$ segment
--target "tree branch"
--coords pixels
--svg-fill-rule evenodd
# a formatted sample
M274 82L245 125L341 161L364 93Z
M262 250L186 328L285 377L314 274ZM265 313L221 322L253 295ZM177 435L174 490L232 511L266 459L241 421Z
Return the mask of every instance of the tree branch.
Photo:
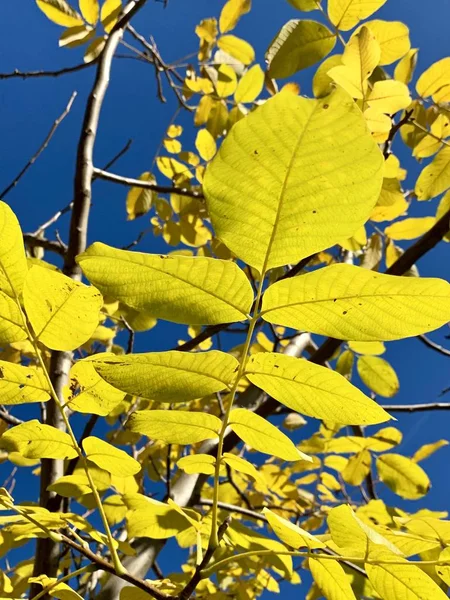
M0 419L4 421L6 423L12 426L14 426L22 424L23 422L22 420L12 415L8 412L2 408L0 408Z
M141 7L145 4L146 0L131 0L125 7L118 21L110 33L104 48L98 60L95 80L87 102L81 133L78 145L74 186L74 195L68 247L63 268L65 274L75 280L81 280L81 271L76 262L75 257L86 249L88 220L91 202L91 192L93 176L93 153L101 109L107 88L108 88L113 57L128 22ZM48 486L62 476L64 471L64 464L62 460L43 459L41 470L40 504L54 511L59 511L62 507L59 497L47 491ZM58 544L47 538L37 540L36 555L33 573L35 577L43 573L50 577L55 576L58 566ZM50 365L50 375L56 392L63 403L63 390L68 381L70 368L72 363L72 353L58 351L52 353ZM64 422L56 404L50 401L48 405L46 423L60 430L64 430ZM31 597L40 591L36 583L31 588ZM43 599L48 600L48 594ZM55 505L51 502L54 497Z
M122 185L130 187L136 187L153 191L160 193L175 194L200 199L204 198L203 193L174 186L161 186L150 182L114 174L98 168L94 168L93 171L96 177Z
M424 404L401 405L381 405L381 407L388 412L418 412L431 411L446 410L450 410L450 403L422 403Z
M47 71L43 70L35 71L24 72L17 69L12 72L8 73L0 73L0 80L6 79L19 78L24 79L46 77L58 77L62 75L68 74L84 70L94 65L99 61L97 59L88 63L82 63L71 67L67 67L57 70L53 70Z
M64 110L58 118L53 123L46 137L37 151L30 159L14 179L0 194L0 198L4 199L7 194L14 188L32 165L34 164L41 154L48 146L53 136L61 123L69 113L78 92L73 92Z
M424 335L418 335L417 337L423 344L445 356L449 356L450 358L450 350L447 349L431 340L427 337Z

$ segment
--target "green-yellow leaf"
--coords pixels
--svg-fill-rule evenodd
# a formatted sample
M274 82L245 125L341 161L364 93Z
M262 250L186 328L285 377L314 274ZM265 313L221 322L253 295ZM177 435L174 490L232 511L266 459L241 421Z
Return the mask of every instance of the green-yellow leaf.
M263 298L262 317L268 322L346 340L365 341L388 341L416 335L438 328L450 320L450 285L443 280L430 278L406 278L382 274L348 264L337 264L303 275L278 282L269 287Z
M260 66L257 64L246 71L239 81L234 97L236 103L251 103L257 98L263 89L264 85L264 73Z
M219 48L233 57L243 64L247 65L253 62L255 58L255 53L253 47L246 41L233 35L222 35L217 41L217 45Z
M84 600L78 593L73 590L64 582L58 582L57 578L49 577L46 575L41 575L37 577L30 577L28 580L29 583L37 583L43 587L43 589L49 588L48 591L48 595L59 600Z
M99 17L100 10L98 0L79 0L79 5L81 13L86 21L91 25L96 25L98 21Z
M32 459L36 458L55 459L71 459L78 456L77 452L69 435L63 431L49 425L42 424L37 420L32 420L11 428L1 437L0 446L8 451L20 453L23 457Z
M205 129L200 129L197 134L195 144L197 150L199 154L203 160L207 161L211 160L214 156L217 149L216 142L214 138L209 131Z
M222 424L219 418L213 415L203 413L173 410L174 411L156 410L144 410L133 413L128 421L128 429L134 432L137 432L150 438L176 444L192 444L209 439L213 439L218 437Z
M404 23L397 21L372 20L363 24L375 35L381 49L381 54L379 62L380 66L388 65L392 63L406 55L410 49L409 29Z
M292 441L276 427L266 420L253 412L249 410L237 408L233 410L230 415L229 425L239 438L255 450L268 454L270 454L287 461L293 461L304 460L311 461L312 459L296 448Z
M440 194L450 188L450 147L445 146L421 172L416 182L415 191L418 200L429 200Z
M398 63L395 68L394 73L394 79L401 81L407 85L410 83L413 76L418 56L418 48L414 49L411 49Z
M106 43L106 38L102 36L99 36L92 41L87 48L84 55L83 59L85 63L93 62L101 53Z
M16 302L4 292L0 290L0 344L5 344L22 341L28 338L23 326L23 322L20 310Z
M236 91L237 85L237 76L235 71L229 64L222 64L216 69L211 68L209 71L216 89L217 95L221 98L225 98L232 95Z
M95 287L89 287L62 274L39 266L33 266L28 273L25 284L24 293L24 301L26 312L36 336L44 345L54 350L63 350L68 351L77 348L90 339L99 322L99 312L103 304L102 296Z
M127 195L126 201L127 219L132 220L144 215L148 213L157 196L156 192L148 189L132 187ZM139 176L139 180L154 183L156 183L154 176L149 172L144 172Z
M304 547L311 549L324 548L325 544L305 530L278 515L269 509L265 508L262 511L274 532L281 541L292 548L297 549Z
M101 10L100 18L103 26L106 32L109 33L115 25L120 14L122 9L122 4L121 0L105 0L102 5Z
M366 449L364 449L350 457L345 467L341 473L343 479L347 484L355 486L360 486L370 471L371 465L371 453Z
M185 456L178 460L177 466L183 470L188 474L201 474L210 475L214 474L215 470L215 459L213 456L206 454L195 454L191 455Z
M350 585L350 580L340 564L335 560L318 559L308 558L308 565L315 583L325 596L327 600L357 600Z
M430 486L429 478L423 469L411 459L402 455L391 453L382 455L377 458L377 468L380 479L395 493L404 498L412 500L421 498L428 493Z
M45 402L50 399L49 385L42 370L31 367L27 367L5 361L0 361L0 391L1 403L7 405L20 404L32 402Z
M317 98L321 98L330 94L333 88L333 81L328 73L332 68L342 64L342 55L338 54L334 54L326 58L319 66L313 78L312 87L314 96Z
M266 59L269 77L277 79L289 77L298 71L306 68L316 63L329 54L336 44L336 35L324 25L315 21L293 19L287 22L279 31L271 43L266 53Z
M432 228L436 221L436 217L420 217L416 218L409 218L398 221L385 229L385 233L391 240L410 240L415 239L421 236Z
M66 27L71 27L79 25L83 25L83 21L80 15L64 0L36 0L36 4L40 9L50 20L59 25Z
M70 372L70 382L71 388L76 389L76 394L70 400L70 408L78 412L106 416L125 398L125 392L118 390L106 382L95 370L93 362L89 361L78 361L72 368Z
M105 295L113 297L138 310L145 310L156 317L180 323L191 324L215 324L246 320L253 301L253 293L250 283L242 270L234 262L202 257L162 256L118 250L100 243L95 243L77 259L85 274Z
M318 9L320 5L320 0L288 0L289 4L290 4L295 8L302 11L307 12Z
M436 442L428 444L423 445L417 450L412 458L413 461L417 463L426 459L433 454L438 450L443 447L449 445L449 441L442 439Z
M392 397L398 392L400 384L395 371L387 361L377 356L359 356L357 363L357 368L359 376L366 386L376 394L385 397Z
M446 94L450 92L450 57L446 57L436 62L423 72L417 81L416 88L417 93L424 98L431 96L435 102L443 101Z
M22 291L28 268L25 253L21 228L15 215L9 206L0 200L0 290L4 292L12 298L19 297Z
M222 462L226 464L231 468L236 471L248 475L265 486L265 482L263 477L258 471L255 466L245 459L237 455L230 453L225 452L222 457Z
M350 349L359 354L374 355L382 355L385 351L385 345L381 342L376 341L372 342L362 342L350 341L348 345Z
M335 66L327 74L346 90L352 97L360 99L364 98L366 94L368 86L368 80L375 68L379 63L381 52L380 46L373 32L368 28L363 26L359 32L352 36L345 49L341 59L342 65Z
M335 423L350 424L374 424L386 421L390 418L388 414L349 382L345 377L334 371L298 358L276 353L264 352L251 356L246 366L246 376L254 384L283 404L294 410L303 414Z
M325 99L313 100L299 97L287 91L278 94L235 125L206 171L204 186L210 216L217 236L239 257L259 271L295 262L313 253L327 248L343 238L352 236L366 221L378 197L382 181L383 160L379 149L367 131L363 117L352 99L344 91L338 90ZM340 198L339 211L334 210L336 195ZM254 131L260 132L255 139Z
M127 477L137 474L141 469L141 465L124 451L119 449L104 441L94 436L89 436L83 440L82 445L88 459L102 469L113 475L121 477Z
M360 21L368 17L378 10L387 0L329 0L328 5L328 15L332 23L339 29L345 31L353 28Z
M411 98L408 87L403 82L392 80L386 80L382 81L378 81L375 83L368 99L368 104L370 108L376 109L379 113L383 113L391 115L409 106L411 102Z
M85 25L68 28L64 30L59 39L59 47L63 47L74 48L82 45L92 39L95 35L95 30L91 26Z
M448 586L450 586L450 548L446 547L440 554L439 557L439 561L449 563L446 565L436 565L435 568L438 575L444 582Z
M249 12L251 8L251 0L228 0L223 7L220 15L219 24L220 31L224 33L233 29L237 24L241 17Z
M138 396L163 402L176 402L192 400L223 390L231 386L238 368L238 361L231 355L215 350L206 352L192 353L174 351L124 355L118 356L112 354L100 355L91 361L98 374L110 384L124 392Z
M383 600L397 600L401 599L416 600L447 600L447 594L418 566L409 563L404 559L384 550L377 551L379 552L372 553L370 558L375 561L383 561L382 564L368 563L365 564L365 569L370 582L375 590ZM394 562L394 564L389 564L389 561Z
M126 518L127 522L127 529L129 537L147 537L155 539L166 539L174 536L191 526L189 520L179 512L172 507L164 503L137 494L135 495L125 496L125 501L131 510L127 514Z

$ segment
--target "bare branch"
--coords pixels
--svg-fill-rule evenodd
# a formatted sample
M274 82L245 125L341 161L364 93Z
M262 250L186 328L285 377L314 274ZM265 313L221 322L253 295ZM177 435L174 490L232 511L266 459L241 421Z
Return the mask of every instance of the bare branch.
M8 412L2 407L0 409L0 419L4 421L6 423L12 426L14 426L22 424L23 422L22 420L12 415Z
M18 183L32 165L34 164L41 154L48 146L53 136L61 123L69 113L78 92L73 92L64 110L58 118L53 123L46 137L37 151L30 159L14 179L0 194L0 198L4 198Z
M381 405L381 407L388 412L410 412L408 413L416 412L433 411L446 410L450 410L450 403L422 403L424 404L401 405Z
M83 63L70 67L66 67L62 69L57 70L53 70L47 71L43 70L24 72L17 69L12 72L8 73L0 73L0 80L5 79L19 78L23 79L47 77L58 77L63 75L72 73L87 69L87 68L91 67L97 63L98 59L94 60L89 63Z
M42 248L45 250L53 252L62 256L64 256L67 250L67 246L60 241L56 241L50 240L46 238L42 238L33 234L23 234L23 238L25 245L32 249L37 247Z
M153 191L160 193L165 193L169 194L174 193L183 196L193 197L199 199L204 199L203 193L174 186L161 186L150 182L114 174L98 168L94 168L93 171L96 177L129 187L136 187Z
M420 335L416 337L423 343L423 344L445 356L449 356L450 358L450 350L447 349L431 340L427 337L424 335Z

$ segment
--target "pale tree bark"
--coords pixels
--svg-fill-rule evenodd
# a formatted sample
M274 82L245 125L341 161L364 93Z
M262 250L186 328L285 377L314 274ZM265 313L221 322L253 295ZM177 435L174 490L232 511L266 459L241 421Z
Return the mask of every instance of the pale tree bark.
M81 280L81 271L75 260L76 256L86 249L87 232L92 192L92 183L94 172L93 153L102 104L109 84L112 61L118 45L123 36L127 24L137 11L145 4L146 0L131 0L125 7L116 25L111 32L102 53L97 62L96 74L93 86L88 98L80 137L78 145L74 185L73 207L71 216L69 240L63 268L65 274L75 280ZM40 498L40 505L56 512L63 510L64 500L52 492L48 492L46 488L64 474L64 461L45 459L42 463ZM59 546L49 539L37 539L37 544L33 575L45 574L50 577L56 576L58 566ZM51 354L50 375L56 392L63 404L63 388L67 384L72 361L72 353L56 351ZM53 402L49 400L44 422L58 429L64 429L64 423L59 411ZM31 597L40 592L41 587L34 583L31 588ZM44 600L50 597L45 595Z

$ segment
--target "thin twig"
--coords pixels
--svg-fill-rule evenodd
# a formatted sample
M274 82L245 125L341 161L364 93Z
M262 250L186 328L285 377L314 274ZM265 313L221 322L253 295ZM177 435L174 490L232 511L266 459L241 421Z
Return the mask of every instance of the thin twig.
M93 171L96 177L129 187L136 187L166 194L172 194L172 193L184 196L200 199L204 198L203 194L194 190L189 190L185 188L181 188L176 186L161 186L150 182L114 174L102 169L94 168Z
M24 421L12 415L8 412L2 407L1 409L0 407L0 419L7 423L8 424L14 426L22 424Z
M56 241L50 240L46 238L42 238L33 234L23 234L23 238L25 245L30 248L34 248L38 247L51 252L64 256L67 250L67 246L60 241Z
M418 335L417 337L423 344L432 349L446 356L450 356L450 350L447 349L431 340L427 337L424 335Z
M12 72L8 73L0 73L0 80L5 79L19 78L24 79L46 77L58 77L63 75L72 73L80 71L91 67L97 63L99 59L97 59L88 63L83 63L70 67L66 67L58 70L54 70L46 71L45 70L33 71L24 72L17 69Z
M404 116L395 124L391 128L387 139L384 144L383 151L383 155L386 160L391 153L392 144L395 137L398 132L402 126L410 122L410 118L414 111L410 110L405 112Z
M408 413L417 412L433 411L446 410L450 410L450 403L425 403L421 404L401 405L381 405L381 407L388 412L410 412Z
M77 95L77 92L73 92L64 110L58 118L53 123L47 135L35 154L30 159L14 179L0 194L0 198L4 198L18 184L20 180L48 146L53 136L61 123L70 112L74 101Z

